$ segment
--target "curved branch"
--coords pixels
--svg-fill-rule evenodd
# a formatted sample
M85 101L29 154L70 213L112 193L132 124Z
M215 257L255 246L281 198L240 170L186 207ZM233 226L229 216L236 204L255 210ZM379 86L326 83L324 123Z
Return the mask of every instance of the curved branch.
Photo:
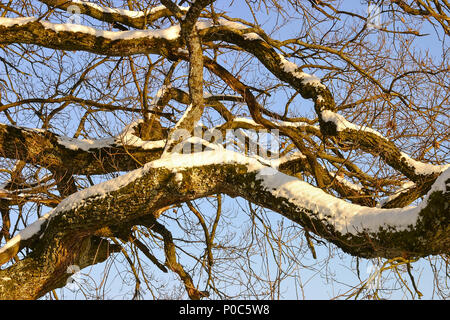
M44 3L52 8L55 7L62 10L74 9L72 8L76 7L79 9L79 13L87 15L101 21L112 23L119 23L137 29L145 29L146 26L161 18L172 16L172 12L164 6L158 6L148 10L142 11L134 11L115 8L103 7L96 4L85 1L52 0L40 0L40 2ZM185 12L190 8L178 6L180 12Z
M134 170L139 166L136 160L142 163L154 160L160 157L165 141L150 141L145 144L139 144L140 139L134 136L134 141L126 135L120 139L114 138L99 140L80 140L59 136L51 132L8 125L0 123L0 155L7 158L21 160L25 162L42 166L50 170L68 170L73 174L104 174L110 172ZM121 141L125 137L127 141Z
M273 210L303 226L354 255L364 257L391 257L400 255L419 256L448 252L448 242L450 223L448 214L450 174L450 168L443 172L435 182L422 203L417 207L393 209L370 208L352 204L336 198L309 184L294 177L286 175L262 164L256 160L231 151L222 150L184 155L175 155L148 163L143 167L119 177L73 194L62 201L56 208L13 238L0 250L0 260L3 264L11 257L10 253L25 245L35 248L45 248L58 236L72 234L92 234L101 228L121 224L157 212L160 208L219 193L225 193L233 197L240 196L252 202Z

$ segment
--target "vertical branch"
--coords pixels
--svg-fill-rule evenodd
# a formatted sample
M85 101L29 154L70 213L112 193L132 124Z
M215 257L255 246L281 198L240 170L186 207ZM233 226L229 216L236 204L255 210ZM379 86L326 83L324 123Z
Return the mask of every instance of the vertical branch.
M204 110L203 91L203 55L202 44L195 25L199 17L201 12L208 4L213 2L210 0L199 0L194 2L188 11L184 19L181 17L181 13L178 7L169 0L160 1L173 12L180 22L181 26L181 36L187 47L189 54L189 75L188 82L191 104L169 135L169 139L164 152L171 152L176 145L181 142L182 138L170 139L174 132L180 129L184 129L192 134L196 123L200 120Z
M3 199L0 199L0 209L2 220L2 224L0 234L0 242L4 236L6 242L10 240L10 225L9 206L8 201Z

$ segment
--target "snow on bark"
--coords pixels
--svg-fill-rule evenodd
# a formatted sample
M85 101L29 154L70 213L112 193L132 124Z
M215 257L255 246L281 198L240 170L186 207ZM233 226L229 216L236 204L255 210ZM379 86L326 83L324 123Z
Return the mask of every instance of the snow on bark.
M387 140L381 133L375 130L368 127L366 127L354 124L343 117L343 116L329 110L325 110L320 113L324 122L333 122L336 126L337 131L342 131L346 129L372 133L386 140Z
M152 8L150 10L142 11L137 11L129 10L118 8L103 7L97 4L88 1L76 0L72 0L71 3L90 7L91 8L105 13L114 14L118 14L132 18L137 18L145 16L148 14L154 14L159 11L167 9L164 5L160 5ZM188 11L189 7L183 6L178 6L180 10L185 12Z
M419 175L430 175L442 172L449 168L450 168L450 164L442 165L434 165L429 163L425 163L415 160L411 158L406 154L402 152L401 153L401 157L406 161L409 166L414 168L416 174Z
M360 184L356 184L350 181L345 178L340 176L339 174L333 173L333 178L335 179L342 184L349 188L359 192L362 191L362 187Z
M6 27L11 27L15 25L22 26L20 25L24 25L28 23L37 21L37 18L35 17L29 17L9 18L3 17L1 18L0 19L0 25Z
M67 23L62 24L41 20L35 17L22 17L14 18L0 17L0 26L7 27L11 27L16 25L21 26L34 22L38 22L46 29L52 30L58 33L61 32L66 32L81 33L92 36L105 38L113 41L118 40L128 40L144 38L152 38L165 39L170 41L178 39L180 36L181 28L179 23L164 29L148 30L111 31L98 29L84 25ZM248 27L239 23L229 21L225 19L220 19L217 21L219 26L223 26L241 30L247 29ZM197 30L204 30L216 26L213 21L198 21L196 24ZM256 36L249 33L250 38Z
M329 110L321 110L321 116L324 122L331 122L335 124L337 131L352 130L360 132L362 134L366 133L370 133L378 136L386 141L390 141L385 137L378 131L368 127L357 125L349 121L343 116ZM438 174L450 168L450 164L442 165L436 165L429 163L424 163L413 159L406 154L400 151L401 159L399 160L404 160L409 167L413 168L416 175L429 175Z
M71 150L80 150L87 151L97 149L122 146L140 148L144 150L149 150L161 148L165 147L165 140L147 141L142 140L141 138L134 134L134 129L144 121L141 119L136 121L135 121L124 127L121 133L112 138L98 139L93 140L89 139L76 139L62 136L58 137L58 143L63 146Z
M115 138L97 139L94 140L90 139L78 139L62 136L58 138L58 143L68 149L76 151L77 150L89 151L91 149L95 149L99 148L110 147L115 144Z
M278 126L284 127L297 128L307 128L305 127L312 128L318 130L320 130L320 126L312 125L306 122L302 121L293 121L295 122L287 121L273 121L274 124ZM233 122L247 123L248 124L256 127L260 126L259 124L252 119L241 117L237 117L233 119Z
M325 89L327 88L321 83L321 79L314 75L309 74L304 72L298 71L298 66L294 63L287 60L283 55L279 54L279 56L281 60L281 65L284 71L290 73L296 77L296 78L301 79L303 84L307 85L311 85Z
M350 203L326 193L322 190L294 177L282 173L262 163L257 159L247 157L239 153L224 149L190 154L176 154L150 162L140 168L118 177L85 189L71 195L65 199L56 207L38 220L21 231L6 244L0 251L0 255L23 240L31 237L39 233L44 222L61 213L78 208L84 204L87 199L93 200L107 196L111 192L118 190L143 177L152 169L159 168L168 169L175 173L176 182L180 181L180 173L190 168L214 165L234 164L245 166L248 174L255 173L256 181L250 184L252 188L257 188L287 202L298 210L310 212L317 218L334 227L336 231L345 234L349 233L355 235L363 231L376 233L381 228L394 228L398 231L406 230L414 227L418 220L420 211L427 206L429 196L436 191L446 192L446 182L450 177L450 168L444 171L436 180L422 202L417 206L389 209L366 207Z
M379 202L377 206L381 208L384 204L389 202L392 201L397 198L401 195L408 192L413 188L417 186L416 185L415 183L411 181L406 181L408 182L403 183L393 194L383 199Z
M132 18L136 18L144 16L146 14L142 11L135 11L117 8L103 7L89 1L75 0L70 1L74 4L77 4L89 7L96 10L106 13L115 14L119 14ZM160 6L158 7L152 8L152 11L157 11L163 9L165 9L165 6Z

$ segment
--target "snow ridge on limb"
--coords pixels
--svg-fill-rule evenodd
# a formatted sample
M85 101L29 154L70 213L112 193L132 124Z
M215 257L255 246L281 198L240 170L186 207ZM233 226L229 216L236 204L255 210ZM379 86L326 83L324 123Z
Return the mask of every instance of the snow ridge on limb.
M77 150L89 151L95 149L99 149L109 147L128 147L139 148L143 150L151 150L164 148L165 140L145 141L135 134L135 129L145 121L140 119L135 121L124 127L121 133L112 138L98 139L93 140L91 139L77 139L61 136L58 137L58 143L69 149L76 151Z
M88 139L76 139L60 136L49 131L38 129L33 129L4 124L0 124L0 152L3 157L13 159L22 160L28 163L42 166L48 169L63 168L75 174L104 174L110 172L133 170L139 166L129 155L143 163L151 161L160 157L166 140L144 141L133 133L135 126L141 122L137 121L126 127L118 136L109 138L92 140Z
M347 141L359 142L359 147L370 153L375 153L380 155L388 164L401 172L413 181L417 181L422 176L434 176L444 171L450 167L450 164L440 165L435 165L415 160L410 157L405 153L400 151L391 141L378 131L371 128L355 124L347 120L343 116L329 110L324 110L319 114L326 126L332 125L337 135ZM331 130L325 130L328 132Z
M78 8L80 14L84 14L101 21L113 23L119 23L126 26L138 29L144 29L146 25L148 25L160 18L171 16L172 12L163 5L157 6L145 11L135 11L118 8L104 7L94 3L86 1L74 0L70 1L62 0L40 0L41 2L46 4L50 7L55 7L64 10ZM190 8L183 6L178 6L179 10L184 13Z
M170 41L176 40L180 38L181 27L180 27L179 23L163 29L151 30L150 29L142 30L113 31L103 30L80 24L56 23L38 19L37 17L18 17L16 18L2 17L0 19L0 27L6 28L6 29L14 27L29 27L30 30L40 26L45 30L50 30L59 33L63 32L83 34L87 36L93 36L113 41L122 40L134 40L147 38L164 39ZM218 24L217 26L213 21L198 21L195 25L198 30L204 30L219 26L229 27L230 21L222 18L217 20ZM238 26L240 30L250 28L241 24L233 23L234 27ZM28 43L18 37L16 40L9 43ZM3 39L3 43L8 43L8 39ZM76 48L73 50L84 50L81 48ZM9 30L0 30L6 32ZM155 50L159 50L157 47Z
M298 71L299 67L294 63L287 60L285 58L283 55L279 54L281 67L285 70L283 71L290 73L301 80L303 84L308 85L314 86L325 89L327 88L321 83L321 79L314 75L309 74L301 71Z
M241 196L286 216L297 223L306 223L303 216L307 216L309 220L321 225L325 231L319 231L319 235L326 238L332 237L339 247L340 240L351 241L352 237L370 236L375 241L380 232L400 233L405 231L415 233L423 212L429 209L430 198L440 193L442 202L438 210L448 210L448 202L450 187L450 168L444 171L436 180L423 201L416 207L389 209L365 207L349 203L333 196L303 181L270 168L271 174L267 174L269 168L257 160L229 150L220 149L216 150L185 155L176 154L147 163L143 167L116 178L72 194L62 201L58 206L14 237L0 250L0 262L5 264L19 250L22 241L38 236L45 237L44 224L46 230L52 227L52 222L58 215L70 220L73 214L78 217L83 216L83 210L89 210L90 206L106 201L111 209L121 201L116 195L122 190L133 190L134 186L154 188L160 183L154 177L163 172L165 177L170 176L170 181L165 181L164 185L171 186L171 179L179 195L185 183L189 184L195 181L208 184L208 193L220 186L223 191L233 196ZM440 228L448 228L448 217L443 220L439 216L447 217L449 213L437 211L433 214L444 223ZM141 201L153 201L151 192L144 192ZM108 214L103 222L107 225L112 222L107 219L115 219ZM173 202L181 201L181 198L174 197ZM205 196L200 192L193 197ZM402 246L402 243L394 243L395 246ZM135 212L130 206L130 212Z

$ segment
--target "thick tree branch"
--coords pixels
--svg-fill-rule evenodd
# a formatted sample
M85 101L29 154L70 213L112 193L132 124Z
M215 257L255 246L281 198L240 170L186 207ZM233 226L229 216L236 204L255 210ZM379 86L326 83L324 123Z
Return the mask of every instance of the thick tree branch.
M147 25L150 25L157 20L166 17L172 16L172 11L163 6L158 6L145 11L133 11L121 9L115 9L107 7L103 7L96 4L85 1L85 2L65 0L39 0L52 8L56 8L64 10L68 10L70 8L78 7L80 14L85 14L98 20L115 24L119 23L126 26L138 29L145 29ZM185 7L177 7L181 14L189 9Z
M298 179L267 168L255 160L230 151L216 151L187 155L177 155L149 163L143 167L120 177L81 191L68 197L45 217L29 227L26 232L15 237L0 251L0 261L5 262L11 255L12 249L26 245L34 248L34 252L39 252L39 248L48 248L56 238L71 235L90 235L105 227L125 224L148 214L152 215L161 208L218 193L225 193L231 196L241 196L252 202L271 209L296 222L354 255L363 257L422 256L447 252L449 221L448 213L450 170L445 171L436 181L423 203L416 208L394 209L369 208L351 204L336 198Z
M148 148L136 147L120 141L114 142L113 139L82 141L74 139L69 139L61 137L48 131L42 132L38 130L23 128L4 124L0 124L0 155L7 158L21 160L31 164L35 164L52 170L65 170L75 174L85 175L104 174L110 172L135 170L139 165L136 160L142 163L151 161L160 157L164 144L163 140L160 145L156 144L154 148Z

